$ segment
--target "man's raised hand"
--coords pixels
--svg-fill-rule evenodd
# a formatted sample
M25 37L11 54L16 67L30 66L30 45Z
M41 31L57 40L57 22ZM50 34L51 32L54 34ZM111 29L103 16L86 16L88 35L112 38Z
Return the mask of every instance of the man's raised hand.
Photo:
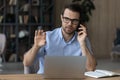
M34 42L34 46L38 47L42 47L43 46L46 44L46 33L42 30L36 30L35 33Z

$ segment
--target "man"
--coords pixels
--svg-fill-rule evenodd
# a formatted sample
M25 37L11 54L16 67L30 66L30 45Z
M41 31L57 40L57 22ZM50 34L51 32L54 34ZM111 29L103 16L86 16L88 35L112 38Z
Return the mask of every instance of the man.
M80 18L81 14L80 5L76 4L72 4L65 6L65 7L61 15L61 18L62 24L61 28L58 28L52 31L43 32L43 30L36 30L34 40L34 44L32 48L24 55L24 59L23 63L25 66L29 66L33 63L35 59L39 59L39 63L40 69L39 68L38 73L44 73L44 57L45 55L56 56L86 56L87 58L86 65L86 69L89 70L94 70L96 66L96 62L94 56L93 58L93 54L91 50L90 44L87 37L87 32L85 26L84 27L81 23L80 25ZM76 32L77 28L78 28L78 32ZM79 28L77 27L79 26Z

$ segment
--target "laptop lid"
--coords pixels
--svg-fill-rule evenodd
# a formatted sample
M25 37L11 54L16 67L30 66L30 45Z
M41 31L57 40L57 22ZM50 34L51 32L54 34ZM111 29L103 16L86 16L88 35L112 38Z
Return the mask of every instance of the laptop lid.
M83 77L85 71L86 57L84 56L45 56L45 61L44 74L44 78L79 78Z

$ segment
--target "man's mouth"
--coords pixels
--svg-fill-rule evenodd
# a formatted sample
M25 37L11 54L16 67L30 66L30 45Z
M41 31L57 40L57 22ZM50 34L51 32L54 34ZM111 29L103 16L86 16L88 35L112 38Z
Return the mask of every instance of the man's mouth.
M66 28L66 32L70 33L73 32L73 28Z
M66 27L67 30L74 30L70 27Z

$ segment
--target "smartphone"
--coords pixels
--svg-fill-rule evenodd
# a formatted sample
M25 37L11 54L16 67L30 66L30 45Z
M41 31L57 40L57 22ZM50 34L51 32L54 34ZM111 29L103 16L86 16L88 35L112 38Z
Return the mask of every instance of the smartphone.
M81 22L82 21L80 21L77 27L76 31L78 32L80 27L82 26L80 26Z
M80 24L84 25L84 23L80 20L80 21L78 25L76 30L77 32L81 30L78 29L81 27Z

